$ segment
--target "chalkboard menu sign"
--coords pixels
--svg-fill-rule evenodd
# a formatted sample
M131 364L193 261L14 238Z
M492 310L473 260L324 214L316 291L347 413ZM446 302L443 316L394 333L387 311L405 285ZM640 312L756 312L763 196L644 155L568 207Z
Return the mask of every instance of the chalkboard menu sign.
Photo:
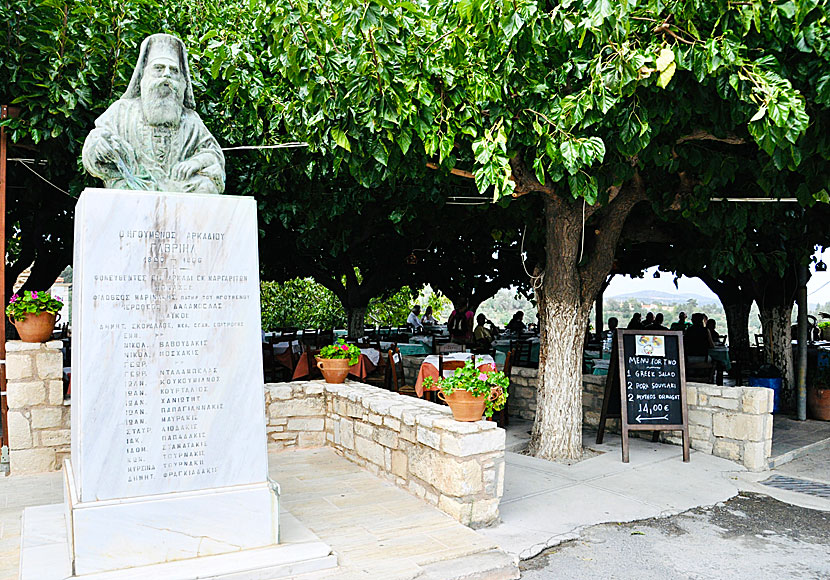
M683 431L683 461L689 461L688 421L685 388L685 371L682 332L647 330L618 330L614 342L597 440L601 444L607 418L621 418L623 462L628 462L628 432L634 430L645 430L654 431L654 441L659 437L659 431Z

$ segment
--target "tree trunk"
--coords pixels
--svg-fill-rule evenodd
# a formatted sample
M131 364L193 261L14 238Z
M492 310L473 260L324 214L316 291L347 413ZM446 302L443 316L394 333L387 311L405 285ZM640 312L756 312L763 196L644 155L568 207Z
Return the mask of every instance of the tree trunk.
M364 336L365 318L367 306L359 306L357 307L346 307L348 330L348 337L353 338L359 338Z
M728 303L723 301L723 306L726 314L728 338L730 354L742 367L746 367L749 362L750 345L748 328L751 303L742 302Z
M792 402L792 388L794 384L794 370L792 352L791 321L792 311L792 303L787 305L765 306L759 309L763 331L765 360L779 369L783 377L781 397L785 407L790 407Z
M537 396L537 408L529 449L532 455L549 460L578 460L582 454L582 357L584 338L590 312L590 301L587 310L581 300L581 286L577 264L582 224L574 212L564 212L547 199L546 204L546 252L547 260L541 289L537 294L541 328Z
M585 202L566 200L549 187L540 184L519 160L513 159L510 163L517 192L538 191L545 193L545 265L541 284L536 284L541 326L540 362L538 371L537 410L528 451L535 456L550 460L575 460L582 456L582 362L585 334L589 321L591 308L611 269L617 244L626 219L635 205L646 198L644 186L638 172L623 186L609 188L609 201L604 205L589 206Z

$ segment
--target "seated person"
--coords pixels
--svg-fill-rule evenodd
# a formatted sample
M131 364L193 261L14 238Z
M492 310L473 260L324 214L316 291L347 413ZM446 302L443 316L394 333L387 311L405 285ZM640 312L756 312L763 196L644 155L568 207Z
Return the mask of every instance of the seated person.
M631 330L638 330L643 328L641 317L641 313L635 313L632 317L627 326L626 329Z
M704 325L704 315L701 313L694 313L691 318L692 324L685 332L683 342L686 357L707 357L709 349L714 347L711 335L708 330Z
M706 327L709 331L711 337L714 344L720 344L722 340L721 334L720 336L715 329L716 325L716 321L713 319L708 319L706 323Z
M492 342L496 338L497 332L495 326L491 321L487 320L484 314L480 314L476 317L477 325L473 334L474 345L477 349L486 350L490 350ZM489 329L484 325L489 324Z
M423 326L429 325L433 325L438 323L437 319L434 318L433 314L433 310L432 306L427 306L424 314L421 318L421 322Z
M407 319L407 323L415 333L423 329L423 325L420 319L420 305L415 304L412 309Z
M664 319L664 315L662 313L658 313L654 318L653 322L648 326L645 327L646 329L651 330L668 330L663 324Z
M645 318L641 322L641 329L649 329L654 323L655 317L652 312L648 312Z
M513 316L510 322L506 325L506 329L510 331L514 332L518 334L526 329L526 326L523 321L524 314L523 311L517 311Z
M675 331L684 331L688 328L689 324L686 319L686 312L680 312L678 316L678 321L671 324L670 330Z

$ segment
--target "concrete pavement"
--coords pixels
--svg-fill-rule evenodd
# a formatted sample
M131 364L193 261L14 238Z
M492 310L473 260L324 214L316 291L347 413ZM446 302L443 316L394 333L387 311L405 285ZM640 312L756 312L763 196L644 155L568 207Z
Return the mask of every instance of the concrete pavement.
M630 464L621 463L620 436L608 433L602 446L594 443L595 433L585 431L584 446L597 454L572 465L554 463L511 452L506 456L505 490L500 507L501 524L479 532L522 560L533 557L547 548L577 537L582 529L601 523L633 521L676 514L698 506L712 505L735 496L739 491L738 475L745 471L743 467L730 461L693 451L689 463L682 463L682 449L678 446L651 442L645 439L630 438ZM508 441L517 448L516 428Z

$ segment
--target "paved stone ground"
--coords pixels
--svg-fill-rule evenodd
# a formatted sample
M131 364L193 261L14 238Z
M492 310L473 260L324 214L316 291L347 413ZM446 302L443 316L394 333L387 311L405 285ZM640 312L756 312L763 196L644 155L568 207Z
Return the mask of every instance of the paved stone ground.
M338 553L340 568L308 577L317 580L409 580L417 577L424 580L442 580L459 577L472 570L478 570L486 578L515 578L515 561L498 549L493 541L483 537L432 506L337 455L327 448L268 454L271 477L280 483L283 506ZM0 580L16 580L18 576L21 513L25 507L63 502L62 472L45 474L0 477Z
M63 501L62 480L62 473L49 473L49 474L9 477L0 476L0 580L17 580L18 575L21 522L20 518L24 508L39 505L59 503Z
M830 545L830 513L793 506L759 494L744 493L714 507L694 509L676 516L624 524L605 524L587 529L579 539L563 544L521 564L523 580L546 580L558 578L595 580L599 578L650 580L680 579L747 578L762 580L830 578L830 560L827 556Z

